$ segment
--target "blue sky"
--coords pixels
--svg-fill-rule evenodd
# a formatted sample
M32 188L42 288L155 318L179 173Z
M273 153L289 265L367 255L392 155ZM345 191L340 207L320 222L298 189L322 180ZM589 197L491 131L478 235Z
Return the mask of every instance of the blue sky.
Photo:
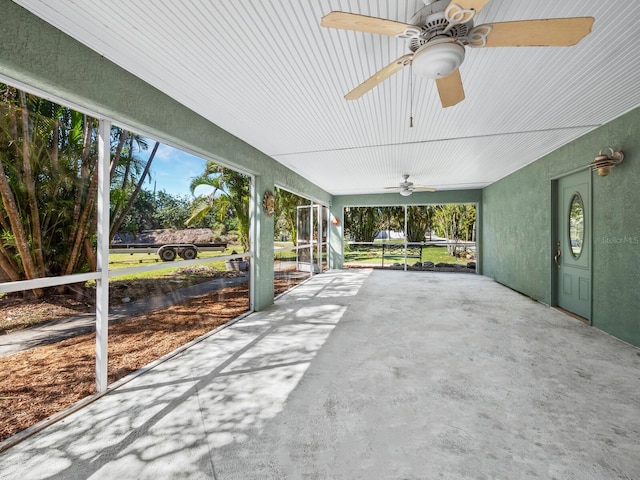
M153 191L155 181L156 191L164 190L171 195L182 195L191 196L190 190L189 186L193 178L201 174L204 170L206 161L203 159L161 143L151 166L151 183L146 182L143 189ZM141 155L142 159L146 155L150 154L155 143L153 140L149 139L149 149ZM195 193L198 194L207 194L206 187L199 187Z

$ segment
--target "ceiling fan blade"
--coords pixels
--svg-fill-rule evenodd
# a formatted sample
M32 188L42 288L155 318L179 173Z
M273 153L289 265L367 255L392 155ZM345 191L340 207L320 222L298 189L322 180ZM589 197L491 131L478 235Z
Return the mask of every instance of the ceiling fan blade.
M432 187L420 186L416 186L414 185L413 189L414 191L433 192L437 191L437 189Z
M405 54L376 73L367 80L355 88L345 96L345 100L354 100L359 98L370 90L372 89L383 81L399 71L405 66L409 64L413 54Z
M321 26L329 28L336 28L371 33L393 36L403 33L408 27L412 27L412 25L380 18L338 11L332 11L321 19Z
M574 45L591 32L591 28L595 20L593 17L576 17L570 18L532 20L505 22L487 24L492 28L487 37L486 47L533 46L570 46Z
M436 83L443 108L451 107L464 100L465 96L459 69L456 70L456 71L444 78L436 79Z

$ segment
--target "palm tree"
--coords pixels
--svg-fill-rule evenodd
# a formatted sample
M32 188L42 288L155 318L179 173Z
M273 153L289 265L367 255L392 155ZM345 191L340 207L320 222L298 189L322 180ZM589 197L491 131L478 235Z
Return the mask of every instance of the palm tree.
M280 220L291 236L294 245L296 245L297 237L297 207L310 204L307 200L293 193L276 187L275 192L275 218Z
M110 222L112 226L110 233L110 240L116 234L123 220L139 192L144 182L149 175L149 170L160 142L156 142L152 153L146 163L137 154L148 149L149 145L146 138L142 136L118 127L112 127L111 134L110 197L111 208L110 213Z
M97 141L98 121L85 115L6 85L0 83L0 214L0 269L6 278L13 281L59 275L65 275L95 269L93 238L95 234L97 185ZM113 174L118 172L119 154L114 156ZM119 142L115 152L122 151L124 144ZM39 290L34 293L41 297L46 292ZM126 132L125 140L132 135Z
M250 177L230 169L225 168L212 161L208 161L202 174L192 180L190 187L191 193L194 194L196 188L203 185L213 187L213 191L209 195L197 197L194 203L194 209L186 224L191 225L196 224L202 220L209 212L213 211L221 222L229 218L238 218L237 226L240 242L245 251L249 251L249 215Z
M345 238L349 238L356 242L372 242L378 230L377 220L378 214L376 207L349 207L345 209L344 218Z
M68 253L55 257L60 248L52 245L58 239L60 231L69 232L78 222L72 220L70 215L56 215L53 204L63 204L67 199L65 193L74 183L63 167L70 164L67 157L71 156L68 139L72 137L70 125L73 119L68 110L48 101L5 85L0 85L1 100L0 105L0 195L3 203L0 209L0 225L2 232L0 243L0 267L10 280L31 279L58 273L62 262L71 260ZM45 292L36 289L35 294L40 297ZM60 135L64 125L65 135ZM82 163L73 161L75 167Z
M454 242L462 241L472 238L474 225L476 218L476 209L474 204L447 204L437 206L434 218L435 225L438 235L443 236ZM453 256L457 253L457 245L448 245L448 253Z
M131 209L136 199L140 192L144 182L149 173L149 171L156 154L159 147L159 142L155 142L154 147L145 165L143 170L138 179L133 179L135 186L133 187L133 191L128 194L128 198L125 205L120 209L117 208L117 204L112 210L112 215L109 239L112 240L120 228L125 218ZM133 163L133 158L131 158L129 164ZM125 191L125 187L121 190Z
M407 206L407 240L410 242L420 242L424 240L425 232L431 227L435 210L435 207L431 205L419 206L410 205L412 206Z

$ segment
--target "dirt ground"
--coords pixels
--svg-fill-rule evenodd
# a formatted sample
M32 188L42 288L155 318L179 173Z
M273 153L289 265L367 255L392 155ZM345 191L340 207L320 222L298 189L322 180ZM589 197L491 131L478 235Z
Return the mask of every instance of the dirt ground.
M71 405L95 391L95 332L80 335L54 344L39 347L0 358L0 441L4 440ZM247 311L249 307L248 286L244 284L216 291L161 310L120 321L109 326L108 376L111 383L135 371L192 340L208 332ZM44 302L23 302L15 308L32 312L44 308L51 308ZM276 279L276 295L296 285L296 280ZM90 307L77 305L73 308L65 307L74 313ZM2 308L4 315L11 315L12 310L6 305ZM64 316L69 314L63 305L57 312Z
M45 297L40 299L19 294L11 294L0 297L0 334L2 334L58 319L94 311L95 299L95 285L76 285L68 285L64 292L49 291ZM191 266L177 269L158 278L137 278L133 280L110 280L109 297L110 306L118 306L123 304L124 300L133 301L156 295L163 295L177 289L219 278L242 276L242 272L232 271L219 271L208 266Z

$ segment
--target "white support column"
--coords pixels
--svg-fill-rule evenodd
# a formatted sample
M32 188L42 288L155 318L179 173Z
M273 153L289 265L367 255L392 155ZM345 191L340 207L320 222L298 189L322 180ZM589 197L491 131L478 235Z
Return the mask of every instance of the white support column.
M408 238L408 208L405 204L404 209L404 271L407 271L407 260Z
M319 270L319 272L322 272L322 243L323 229L323 225L322 221L324 217L322 210L322 205L316 203L316 207L318 211L318 229L317 233L318 237L317 254L318 258L317 262Z
M107 388L107 376L108 364L107 360L108 340L109 292L108 266L109 240L110 170L110 133L111 123L105 120L100 120L98 140L98 173L97 220L97 269L100 275L96 282L96 392L104 392Z
M310 225L309 230L310 234L309 251L310 258L309 259L309 264L310 276L314 276L314 265L313 256L314 252L313 243L314 229L313 231L314 215L314 211L315 205L313 201L310 201L310 213L309 217Z
M330 211L330 218L332 217L336 219L335 223L330 223L328 240L329 244L328 246L330 257L330 268L335 269L342 269L344 265L344 245L345 241L344 236L344 230L345 208L341 205L332 205Z
M273 180L267 175L254 175L253 180L253 186L250 198L250 211L251 217L250 221L253 226L253 235L250 247L253 256L250 283L251 290L250 294L251 310L261 311L273 303L274 299L274 219L265 214L262 207L263 194L268 190L273 192L274 186Z
M249 310L253 311L255 307L255 287L256 269L257 257L255 253L258 249L257 240L257 217L259 210L257 183L256 177L252 174L250 184L249 211L249 239L250 251L254 252L253 256L250 257L249 268Z

